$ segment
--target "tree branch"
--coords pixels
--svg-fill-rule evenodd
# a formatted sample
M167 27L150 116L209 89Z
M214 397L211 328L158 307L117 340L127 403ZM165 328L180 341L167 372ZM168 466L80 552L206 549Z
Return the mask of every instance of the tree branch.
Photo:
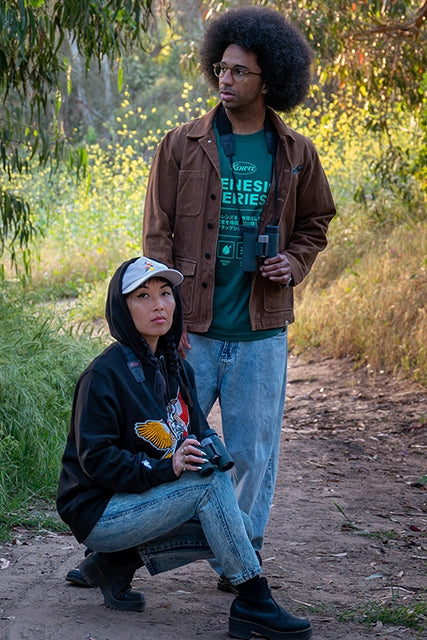
M418 11L402 23L398 23L394 22L389 24L378 23L374 28L368 28L353 34L351 37L356 40L370 40L372 36L380 34L389 37L406 38L410 37L417 39L423 27L425 26L427 18L427 0L423 4Z

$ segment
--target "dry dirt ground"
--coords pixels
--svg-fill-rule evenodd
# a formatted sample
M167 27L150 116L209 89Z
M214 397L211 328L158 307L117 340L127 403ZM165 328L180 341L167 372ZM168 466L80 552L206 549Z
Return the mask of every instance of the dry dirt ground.
M282 439L280 472L263 554L265 573L277 599L295 613L311 617L314 640L416 640L427 637L427 619L423 631L415 631L398 622L383 624L374 618L372 626L348 616L361 606L382 611L387 604L408 606L426 599L427 536L426 475L427 392L412 383L365 369L354 370L350 361L313 358L312 362L291 356L287 402ZM217 592L215 574L204 561L153 579L143 568L135 575L134 586L145 591L147 606L145 613L120 613L105 608L99 590L68 586L63 575L82 558L82 550L71 536L42 532L37 535L17 530L14 543L0 546L0 640L170 640L175 638L217 640L227 638L227 616L233 595ZM211 422L218 428L218 409L214 409Z

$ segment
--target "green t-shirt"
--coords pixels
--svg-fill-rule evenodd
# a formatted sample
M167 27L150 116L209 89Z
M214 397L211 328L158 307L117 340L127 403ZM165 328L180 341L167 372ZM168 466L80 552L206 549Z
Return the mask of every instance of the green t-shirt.
M215 286L213 304L213 321L206 335L215 339L231 341L243 341L260 339L279 333L281 329L261 331L251 331L249 315L249 301L251 286L251 273L241 269L242 236L239 226L239 212L236 202L236 191L233 186L233 177L230 166L230 161L223 151L218 132L215 128L219 152L222 181L222 196L218 243L216 255ZM270 187L272 168L272 158L266 147L264 129L253 134L245 135L234 135L235 147L235 154L232 158L241 215L245 225L258 227L261 213Z

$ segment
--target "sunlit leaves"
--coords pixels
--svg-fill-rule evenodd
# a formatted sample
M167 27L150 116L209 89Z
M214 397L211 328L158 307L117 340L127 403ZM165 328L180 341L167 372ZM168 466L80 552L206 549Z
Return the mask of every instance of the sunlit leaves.
M100 65L105 55L114 62L133 46L145 47L149 23L153 16L152 0L91 0L44 2L37 0L20 1L2 0L0 4L0 95L3 103L0 113L0 145L1 165L8 178L16 171L20 172L28 169L29 162L37 153L40 166L49 165L52 170L61 162L64 145L63 132L58 122L61 103L59 80L63 74L66 78L67 93L71 92L71 64L61 51L61 47L68 38L74 41L88 68L92 59ZM16 255L13 246L16 242L23 251L32 232L29 210L11 194L0 198L0 211L3 221L7 220L9 224L0 226L0 256L6 247L10 247L13 261ZM69 154L73 164L84 176L86 159L81 150ZM27 232L22 232L22 226L14 232L13 224L29 225ZM2 193L7 194L8 186L2 186ZM119 86L122 81L119 70Z

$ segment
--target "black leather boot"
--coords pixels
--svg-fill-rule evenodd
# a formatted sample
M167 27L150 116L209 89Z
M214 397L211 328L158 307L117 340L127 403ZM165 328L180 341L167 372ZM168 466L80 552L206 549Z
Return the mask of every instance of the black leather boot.
M145 598L142 593L131 589L131 583L135 572L143 563L135 546L127 550L111 553L94 552L87 557L78 565L78 569L86 582L91 586L98 586L102 592L105 604L110 608L125 611L135 611L142 612L145 608Z
M95 587L95 584L89 584L84 578L78 568L73 568L67 572L65 579L69 582L75 586L88 588ZM85 558L92 553L93 553L92 549L86 547L84 554Z
M73 568L67 572L65 579L73 585L75 586L89 588L97 586L96 584L89 584L85 579L78 568Z
M254 632L270 640L308 640L312 634L311 622L307 619L298 618L289 613L274 600L265 578L258 577L236 586L239 593L231 606L229 621L229 633L231 637L249 640Z
M238 591L237 587L233 585L222 572L218 579L217 585L217 589L224 592L231 593L238 596ZM256 555L257 555L260 566L262 566L262 558L260 552L256 551ZM70 580L71 582L74 580Z

